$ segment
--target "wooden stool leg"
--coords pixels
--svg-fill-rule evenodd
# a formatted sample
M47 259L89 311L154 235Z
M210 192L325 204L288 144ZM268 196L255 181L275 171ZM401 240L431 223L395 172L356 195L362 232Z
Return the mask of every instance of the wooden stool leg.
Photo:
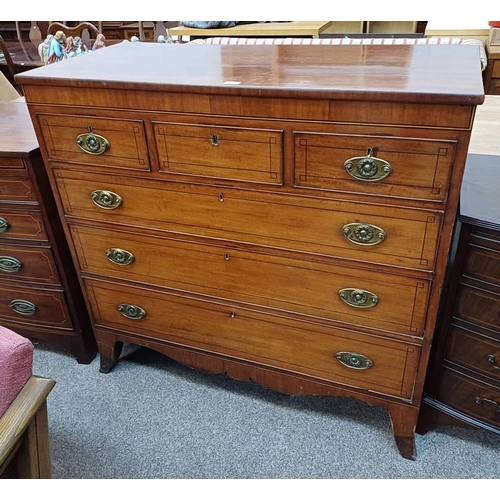
M393 404L395 405L389 405L389 413L391 420L395 441L401 455L406 459L415 460L415 448L414 439L418 416L418 408L407 406Z

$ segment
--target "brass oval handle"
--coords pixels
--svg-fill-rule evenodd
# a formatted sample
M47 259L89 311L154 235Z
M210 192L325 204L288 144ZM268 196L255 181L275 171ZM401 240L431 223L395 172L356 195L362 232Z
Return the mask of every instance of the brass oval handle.
M0 272L9 273L13 273L11 274L18 273L21 269L23 265L21 261L14 257L6 256L0 256Z
M123 303L123 304L118 305L117 310L124 316L130 319L137 320L143 319L146 315L146 311L141 307L136 305Z
M476 398L475 396L475 403L479 405L483 403L484 402L495 405L496 407L496 411L499 412L500 412L500 404L495 401L491 399L486 398L482 398L477 396Z
M491 354L489 354L486 356L486 360L491 364L494 369L499 370L500 370L500 367L496 362L495 356Z
M339 296L344 302L350 306L354 307L363 308L368 308L375 307L379 302L379 297L372 292L360 289L354 288L345 288L338 291Z
M336 358L340 363L349 368L359 370L366 370L372 367L374 363L371 359L361 354L353 352L339 352L335 354Z
M108 140L104 137L100 135L93 133L92 127L88 126L89 132L77 136L76 141L77 145L86 153L94 155L100 155L104 153L110 149L110 144Z
M351 223L343 225L342 232L346 239L351 242L356 244L370 246L376 245L382 242L386 239L386 232L381 228L372 224L364 223Z
M392 173L393 169L392 165L385 160L378 158L372 156L373 148L367 148L367 152L365 156L355 157L349 159L344 162L344 167L349 175L350 175L357 180L369 182L376 182L384 179Z
M111 191L105 190L96 190L91 193L91 199L99 208L111 210L120 207L123 201L121 197L117 194Z
M6 233L10 226L6 219L2 217L0 217L0 233Z
M24 316L30 316L34 315L37 309L36 305L29 301L21 299L13 299L9 305L12 310L17 313Z
M106 251L106 255L109 260L114 263L118 265L122 265L124 266L132 264L135 260L135 256L130 252L126 250L118 248L108 248Z

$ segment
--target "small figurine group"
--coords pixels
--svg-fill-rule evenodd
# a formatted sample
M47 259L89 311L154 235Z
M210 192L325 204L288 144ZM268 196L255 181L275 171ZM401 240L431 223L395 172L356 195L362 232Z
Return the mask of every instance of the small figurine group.
M72 36L67 37L63 31L58 31L53 35L48 35L44 41L38 46L38 51L41 61L46 65L63 60L61 59L71 58L89 52L89 50L79 36L72 37ZM98 34L92 48L92 51L105 47L105 38L103 34Z

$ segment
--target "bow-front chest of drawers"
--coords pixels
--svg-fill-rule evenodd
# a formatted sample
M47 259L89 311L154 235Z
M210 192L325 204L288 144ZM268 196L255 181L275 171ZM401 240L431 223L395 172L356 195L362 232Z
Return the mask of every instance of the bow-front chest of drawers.
M475 46L324 47L163 45L122 43L84 57L72 59L20 75L57 202L92 317L104 373L113 369L124 341L150 347L192 367L258 383L286 393L349 396L389 409L396 442L403 457L414 457L414 433L458 199L459 190L475 108L483 99L479 59Z
M70 352L80 363L89 363L96 355L97 349L86 307L76 273L57 211L27 107L24 102L2 101L0 105L0 209L0 323L27 337L42 339L55 344Z

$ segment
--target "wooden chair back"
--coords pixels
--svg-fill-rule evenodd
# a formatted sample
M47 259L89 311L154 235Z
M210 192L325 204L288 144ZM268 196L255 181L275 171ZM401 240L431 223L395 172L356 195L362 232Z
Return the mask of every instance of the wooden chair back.
M95 40L99 32L98 28L90 22L82 22L76 26L72 27L59 22L52 22L48 27L47 31L47 35L55 35L57 31L63 31L67 37L72 36L72 37L79 36L82 40L85 45L90 49L90 40Z

